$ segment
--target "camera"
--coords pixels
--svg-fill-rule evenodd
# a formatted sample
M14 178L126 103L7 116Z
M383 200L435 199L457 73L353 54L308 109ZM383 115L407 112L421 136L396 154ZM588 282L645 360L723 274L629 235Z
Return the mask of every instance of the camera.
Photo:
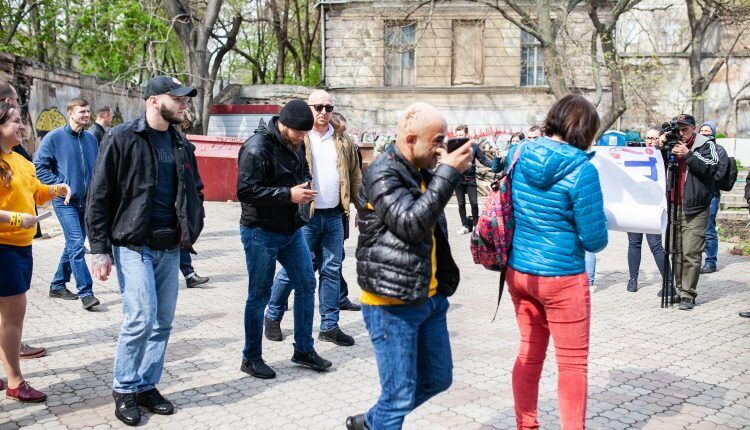
M646 145L644 141L629 141L625 144L629 147L645 147Z
M670 154L673 148L679 141L680 137L678 123L673 120L668 122L664 122L662 125L662 133L666 135L666 141L663 150Z

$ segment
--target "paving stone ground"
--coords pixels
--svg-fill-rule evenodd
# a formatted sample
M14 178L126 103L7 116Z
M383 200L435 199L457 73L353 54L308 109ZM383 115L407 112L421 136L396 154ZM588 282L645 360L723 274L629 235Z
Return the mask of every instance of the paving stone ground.
M750 321L739 318L736 312L750 309L750 258L729 255L722 243L718 272L700 277L696 310L660 309L657 297L658 273L648 248L644 247L640 291L627 294L626 234L610 233L610 246L598 256L598 290L593 294L587 427L597 429L750 429ZM346 416L364 411L375 402L379 389L374 355L360 313L342 312L341 328L356 338L356 345L348 348L315 342L318 353L335 363L331 371L321 374L292 365L292 320L287 317L282 324L286 337L282 343L264 343L264 358L278 373L276 380L258 380L240 372L247 276L238 230L239 205L234 203L208 203L206 225L194 264L199 273L212 279L206 287L188 290L182 285L160 390L178 406L175 414L169 417L146 414L141 427L164 429L343 429ZM50 300L46 292L64 243L60 233L50 239L34 241L35 269L25 326L24 341L49 348L49 356L22 362L24 373L32 385L50 394L47 403L31 405L0 399L0 428L89 429L125 428L114 416L111 389L113 356L122 313L116 280L95 283L94 291L103 303L95 313L82 310L80 302ZM490 322L495 308L498 276L472 264L467 235L451 234L451 244L462 273L462 283L450 302L449 323L454 363L454 385L408 416L405 429L509 429L515 426L510 378L519 338L509 296L504 296L496 322ZM553 352L550 348L540 387L540 420L543 429L559 429L556 392L557 371ZM357 298L354 257L343 263L353 298ZM457 208L449 205L447 212L452 233L459 228ZM357 238L346 242L346 254L353 257ZM45 231L60 232L53 219L44 222Z

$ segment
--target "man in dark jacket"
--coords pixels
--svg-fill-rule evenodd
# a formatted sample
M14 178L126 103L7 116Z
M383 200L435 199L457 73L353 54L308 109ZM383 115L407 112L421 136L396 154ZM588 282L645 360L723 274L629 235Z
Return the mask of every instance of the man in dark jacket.
M359 197L359 207L364 208L360 214L357 259L358 282L362 290L363 316L374 348L379 371L382 392L376 405L365 414L349 417L346 423L347 429L400 429L405 415L432 397L448 388L452 380L452 363L446 316L449 305L447 298L456 290L459 280L459 271L451 255L443 211L464 171L470 167L473 157L472 140L449 154L445 150L446 121L434 107L424 103L415 103L408 107L399 123L396 143L372 163L364 175ZM430 171L440 156L440 164L434 172Z
M103 106L96 111L96 117L94 123L90 126L88 130L97 140L97 142L101 143L105 133L111 127L112 119L112 114L110 106Z
M476 163L477 159L482 165L492 168L492 162L484 153L476 143L472 146L473 155L471 166L468 170L462 173L463 179L456 188L455 194L462 226L458 233L463 234L471 232L478 221L479 212L476 175ZM459 138L468 137L468 125L459 125L455 130L455 137ZM471 223L467 218L466 214L465 201L468 194L472 217Z
M196 94L196 89L184 86L173 77L159 76L150 80L145 88L146 110L145 115L110 129L105 136L97 163L87 204L86 227L91 246L93 275L100 280L107 280L111 270L110 251L114 255L122 301L123 315L114 364L113 396L116 404L115 416L127 425L136 425L141 419L139 406L143 406L157 414L168 415L173 413L173 405L161 396L156 388L161 376L167 344L170 336L179 287L179 247L191 249L202 229L204 216L202 185L192 147L174 126L183 120L188 99Z
M706 257L700 271L701 274L709 274L717 271L718 253L718 237L716 225L716 217L719 210L719 206L721 197L720 182L726 174L729 167L730 159L726 151L722 146L715 142L716 130L716 125L710 121L705 121L699 130L700 134L710 139L714 139L714 143L717 153L718 160L716 172L714 178L714 186L713 195L710 206L709 218L706 231L706 244L705 251Z
M677 157L678 193L673 193L672 202L676 204L676 217L673 222L677 223L678 231L673 245L675 251L673 272L681 310L690 310L694 308L701 263L701 259L706 243L706 232L714 186L714 177L717 168L718 158L714 141L696 133L696 122L692 115L682 114L674 119L679 128L679 142L672 148L672 154ZM666 135L661 135L660 146L666 141Z
M65 244L57 270L50 284L49 297L66 300L75 300L80 298L84 309L90 310L101 303L93 294L93 281L85 259L85 239L84 216L86 209L86 199L98 153L98 143L94 136L84 129L90 119L90 107L88 102L81 98L73 98L67 105L68 123L46 134L34 156L34 163L39 181L49 185L66 182L70 185L72 192L69 204L64 204L62 198L58 197L52 201L53 208L63 230L65 240ZM67 289L66 285L71 279L71 274L76 281L77 295Z
M245 340L241 370L257 378L266 379L275 378L275 373L262 359L262 345L264 312L270 298L276 262L281 264L295 288L294 303L294 351L291 361L321 371L328 369L332 363L320 357L313 348L312 328L315 280L310 252L301 228L309 219L310 204L318 193L310 188L311 178L306 160L303 142L308 131L312 129L314 120L309 106L303 100L291 100L282 109L279 116L274 116L267 126L261 126L243 145L239 152L238 190L237 194L242 206L240 233L245 253L249 281L244 320Z

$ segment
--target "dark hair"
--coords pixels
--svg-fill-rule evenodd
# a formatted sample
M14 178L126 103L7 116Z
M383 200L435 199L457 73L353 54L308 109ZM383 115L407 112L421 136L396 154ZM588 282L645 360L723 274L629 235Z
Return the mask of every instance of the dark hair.
M17 96L16 92L12 85L8 82L3 80L4 81L0 81L0 100L5 100L6 98L10 98L15 97Z
M456 132L462 130L467 134L468 134L469 130L468 131L468 126L464 124L460 124L462 125L458 125L455 129Z
M525 139L525 134L522 132L516 132L511 136L510 140L511 142L514 138L518 137L521 141Z
M542 129L541 127L537 125L534 125L530 127L528 131L530 132L537 131L542 131Z
M556 102L549 111L545 119L543 128L546 136L560 135L565 142L569 144L585 151L591 147L595 135L600 125L600 120L595 108L591 103L582 96L569 94L565 96Z
M105 113L111 113L111 108L108 106L103 106L96 111L96 115L98 116Z
M0 180L6 187L10 187L10 183L12 179L12 171L9 164L4 160L0 157ZM0 102L0 126L4 124L9 121L11 116L11 112L16 108L9 104L4 102Z

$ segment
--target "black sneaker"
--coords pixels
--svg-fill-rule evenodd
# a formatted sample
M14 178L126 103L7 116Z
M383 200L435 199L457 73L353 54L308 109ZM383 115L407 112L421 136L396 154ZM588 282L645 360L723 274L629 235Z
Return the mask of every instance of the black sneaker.
M83 297L81 300L83 309L87 310L91 310L94 306L96 306L100 304L100 302L96 297L92 295L92 296Z
M331 342L337 345L342 346L352 346L355 342L353 337L346 334L338 327L332 329L327 331L320 331L318 338L320 341L324 341Z
M137 393L136 400L139 406L143 406L150 410L153 413L161 415L170 415L174 412L174 408L173 404L162 396L156 388L154 388L143 392Z
M369 430L366 424L364 414L360 414L353 416L349 416L346 421L346 426L347 430Z
M628 282L627 287L627 291L630 292L637 292L638 288L638 283L637 278L631 278Z
M346 302L340 303L339 308L342 311L361 311L361 306L349 300L344 301Z
M188 276L190 277L186 277L186 287L189 288L194 288L198 286L207 283L210 279L211 278L198 276L195 272Z
M280 321L276 321L268 318L269 317L264 317L264 333L267 340L274 341L283 341L283 334L280 327Z
M78 296L70 291L66 287L61 290L55 290L49 289L49 298L56 298L66 300L78 300Z
M715 266L704 265L700 270L700 274L708 274L713 273L717 271L717 267Z
M116 405L115 414L116 417L125 424L129 426L135 426L140 422L141 418L140 410L137 402L135 393L120 393L113 391L113 396Z
M240 370L254 377L261 379L270 379L275 378L276 374L274 370L267 365L262 358L251 360L243 360Z
M679 309L682 310L691 310L693 309L695 305L694 300L687 298L683 298L680 300Z
M309 352L302 353L304 352L295 351L291 360L293 363L309 367L317 371L323 371L329 369L332 365L331 361L326 360L319 356L314 349Z

